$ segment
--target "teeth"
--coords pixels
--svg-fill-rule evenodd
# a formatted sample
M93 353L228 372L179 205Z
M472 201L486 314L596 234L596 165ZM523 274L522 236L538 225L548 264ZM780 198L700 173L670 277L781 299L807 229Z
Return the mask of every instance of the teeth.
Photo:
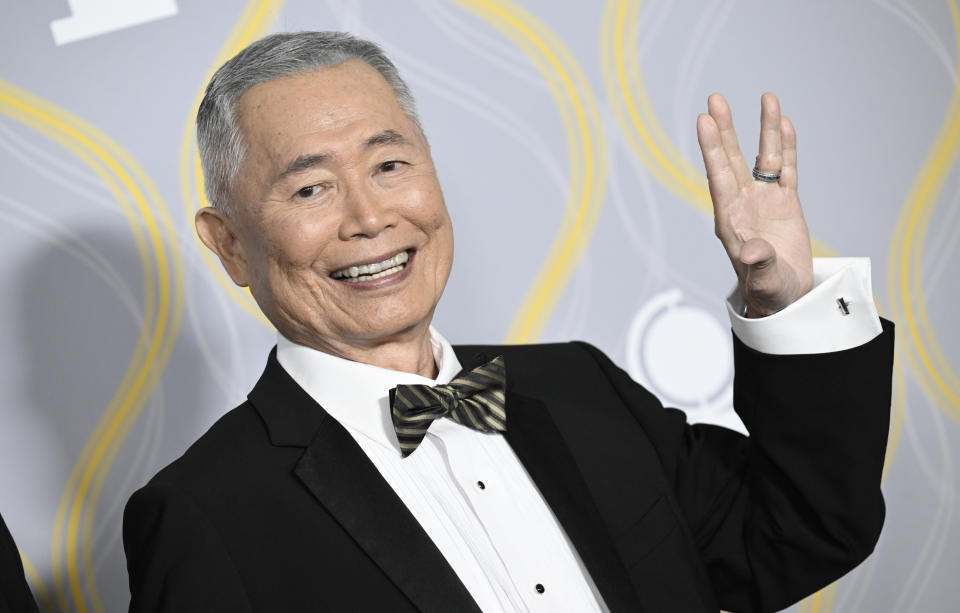
M397 273L403 269L403 265L401 264L370 275L361 275L357 277L348 277L343 280L348 282L355 283L377 279L386 276Z
M407 251L402 251L394 256L381 262L367 265L357 266L353 266L334 272L331 276L335 278L343 279L350 282L357 282L370 280L393 274L402 270L404 264L408 261L409 257Z

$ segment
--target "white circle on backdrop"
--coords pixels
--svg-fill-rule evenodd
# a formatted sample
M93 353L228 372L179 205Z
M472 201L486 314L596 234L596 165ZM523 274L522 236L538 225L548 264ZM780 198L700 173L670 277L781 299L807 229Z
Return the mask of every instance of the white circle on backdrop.
M636 311L627 332L627 370L633 379L653 392L667 405L683 409L692 423L703 422L725 426L746 433L744 426L732 409L732 386L733 372L732 349L728 331L710 313L699 307L683 304L683 295L680 289L672 289L653 296Z
M659 316L650 321L643 337L641 349L644 368L652 384L670 398L682 404L704 405L721 391L730 378L732 361L727 333L710 314L695 306L676 306L662 312Z

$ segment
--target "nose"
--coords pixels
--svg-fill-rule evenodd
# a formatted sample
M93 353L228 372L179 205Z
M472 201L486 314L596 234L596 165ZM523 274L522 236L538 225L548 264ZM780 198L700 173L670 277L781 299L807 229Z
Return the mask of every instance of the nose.
M387 229L396 227L399 218L397 213L391 204L390 197L375 185L371 186L353 184L347 188L342 204L344 213L340 226L339 236L341 240L350 240L358 238L374 238Z

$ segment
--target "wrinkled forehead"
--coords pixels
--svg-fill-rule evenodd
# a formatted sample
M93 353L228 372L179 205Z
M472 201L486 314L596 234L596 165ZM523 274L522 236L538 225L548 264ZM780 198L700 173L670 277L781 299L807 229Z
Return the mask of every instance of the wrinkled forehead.
M237 122L249 151L264 147L271 149L279 144L296 140L306 135L320 135L359 121L402 123L404 115L392 89L380 73L361 60L353 59L343 63L256 84L243 93L237 105Z

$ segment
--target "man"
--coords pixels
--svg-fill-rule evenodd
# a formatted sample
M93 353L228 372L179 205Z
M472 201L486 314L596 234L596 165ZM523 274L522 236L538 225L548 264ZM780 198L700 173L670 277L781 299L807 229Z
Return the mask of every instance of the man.
M301 33L270 36L246 48L213 76L198 115L199 144L211 206L197 213L197 232L239 286L247 286L280 335L249 401L227 414L184 454L130 498L123 525L134 611L718 611L773 611L803 597L857 565L874 547L884 515L879 485L889 408L892 326L880 323L872 309L867 275L837 261L815 288L809 241L797 196L795 133L772 94L763 96L760 156L753 174L741 157L726 102L715 94L697 125L716 213L716 229L738 274L740 295L732 298L737 376L735 402L751 438L714 426L688 426L679 411L667 410L596 349L581 343L518 347L452 347L429 325L451 268L454 236L428 147L407 88L377 46L341 33Z

